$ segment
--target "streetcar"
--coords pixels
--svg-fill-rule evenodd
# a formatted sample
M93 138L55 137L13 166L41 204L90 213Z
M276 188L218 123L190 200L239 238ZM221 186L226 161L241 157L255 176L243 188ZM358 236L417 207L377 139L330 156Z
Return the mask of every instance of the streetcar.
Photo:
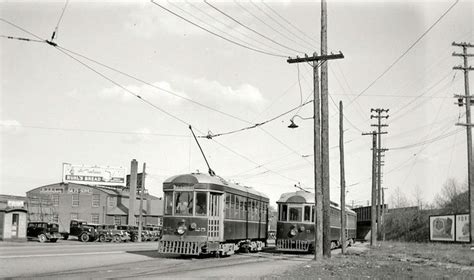
M315 216L314 206L315 204L315 198L313 193L302 191L287 193L282 194L280 198L277 202L278 208L278 214L276 240L276 250L281 251L310 252L314 251L315 224L314 222ZM336 203L330 202L330 231L331 249L338 247L341 243L340 213L341 209ZM352 245L356 237L356 213L346 207L346 241L348 245Z
M265 244L268 231L268 211L269 197L251 188L229 182L218 176L199 173L192 173L170 177L163 183L164 201L163 233L158 245L158 252L164 254L199 255L212 254L224 256L233 254L238 251L244 252L261 250Z

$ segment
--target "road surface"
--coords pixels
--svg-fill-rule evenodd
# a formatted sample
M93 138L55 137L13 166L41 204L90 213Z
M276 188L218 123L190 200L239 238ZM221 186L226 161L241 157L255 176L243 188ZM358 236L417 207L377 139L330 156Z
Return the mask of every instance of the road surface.
M204 257L200 258L188 257L163 257L156 252L157 242L135 243L83 243L76 241L63 241L59 243L41 243L31 242L20 244L9 243L0 245L0 278L43 279L80 279L129 278L159 278L163 279L210 278L258 278L281 273L297 265L310 260L313 256L301 254L278 254L270 251L257 253L239 254L223 258Z

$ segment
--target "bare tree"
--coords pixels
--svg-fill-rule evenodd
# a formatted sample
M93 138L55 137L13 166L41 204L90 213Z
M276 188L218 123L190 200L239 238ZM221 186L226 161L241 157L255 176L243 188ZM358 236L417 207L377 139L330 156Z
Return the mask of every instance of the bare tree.
M435 200L436 205L440 208L445 210L445 212L454 213L462 213L468 211L469 204L468 200L467 183L461 184L454 178L449 178L443 185L441 193L436 195Z
M400 187L396 187L394 193L392 193L389 199L391 207L389 208L398 208L407 207L410 205L409 201L406 196L401 190Z
M413 194L416 205L420 210L423 209L423 205L425 205L424 196L423 192L420 187L419 185L416 185L414 189Z

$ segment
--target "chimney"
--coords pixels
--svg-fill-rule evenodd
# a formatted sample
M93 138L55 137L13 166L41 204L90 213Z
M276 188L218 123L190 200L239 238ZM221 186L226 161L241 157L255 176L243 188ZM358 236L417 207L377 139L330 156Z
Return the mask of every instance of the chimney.
M135 209L135 205L137 188L137 175L138 163L134 158L131 163L130 185L129 203L128 214L128 225L136 225L134 209Z

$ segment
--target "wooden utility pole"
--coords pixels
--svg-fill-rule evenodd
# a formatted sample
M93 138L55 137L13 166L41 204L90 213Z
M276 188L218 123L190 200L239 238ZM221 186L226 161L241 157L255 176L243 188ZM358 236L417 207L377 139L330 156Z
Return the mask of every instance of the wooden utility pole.
M370 245L375 247L376 243L376 234L377 230L376 215L376 185L377 187L376 178L376 160L377 154L376 155L377 141L377 133L378 132L374 131L371 133L362 133L362 135L372 135L372 178L371 207L371 232Z
M319 62L324 60L344 58L342 53L323 56L317 56L316 51L312 57L305 56L304 58L297 57L288 59L287 62L291 64L293 63L312 62L313 64L313 74L314 96L313 108L314 112L314 124L313 128L314 142L314 167L315 201L315 235L314 256L314 260L322 259L323 253L323 230L322 199L322 183L321 176L322 178L321 157L321 133L320 110L319 74Z
M471 128L474 124L471 121L471 113L470 106L474 106L474 99L471 99L469 88L469 71L474 70L474 68L468 65L468 57L473 57L474 54L467 54L467 48L473 48L474 45L466 42L460 43L453 42L452 45L464 48L462 54L457 53L453 53L453 56L462 56L464 61L464 66L456 66L452 69L459 70L463 70L464 74L465 94L464 96L458 95L454 96L458 98L458 105L461 106L466 105L466 124L458 123L456 125L466 126L467 138L468 176L468 186L470 226L470 240L471 248L474 247L474 179L474 173L472 145L472 133ZM463 102L465 99L465 103Z
M328 258L331 257L330 221L330 191L329 140L329 122L328 87L328 66L326 61L323 61L321 65L321 143L322 173L323 216L323 255ZM327 4L326 0L321 0L321 55L327 55Z
M143 168L141 184L140 191L140 195L139 214L138 235L139 236L138 241L138 242L142 242L142 231L143 223L142 219L143 217L142 213L143 209L143 196L145 188L145 179L146 163L143 163ZM148 199L147 202L148 203L149 203Z
M384 117L386 119L390 116L386 115L381 115L384 113L388 113L389 109L384 109L378 108L376 109L371 109L371 112L376 112L376 115L371 115L371 119L375 117L378 121L377 124L370 125L378 128L377 133L378 137L377 157L377 222L379 225L377 228L377 235L380 239L381 235L381 207L384 207L381 204L381 186L382 188L381 179L381 160L382 152L388 149L382 149L381 144L381 134L387 134L387 132L381 132L382 127L387 127L387 124L382 124L381 121Z
M341 192L340 196L341 212L340 211L341 217L341 253L345 255L346 249L346 242L347 238L346 233L346 213L345 208L346 210L345 201L345 180L344 157L344 140L343 133L344 135L343 126L343 104L340 100L339 107L339 131L340 135L339 139L340 155L340 178Z
M384 200L385 202L384 197L384 195L385 191L383 191L387 188L382 188L382 241L385 241L385 223L384 225L385 221L385 209L384 204L385 206Z
M137 175L138 163L134 158L131 163L131 169L129 187L130 194L129 195L129 199L128 220L128 225L136 226L135 216L134 214L136 196L137 184Z

